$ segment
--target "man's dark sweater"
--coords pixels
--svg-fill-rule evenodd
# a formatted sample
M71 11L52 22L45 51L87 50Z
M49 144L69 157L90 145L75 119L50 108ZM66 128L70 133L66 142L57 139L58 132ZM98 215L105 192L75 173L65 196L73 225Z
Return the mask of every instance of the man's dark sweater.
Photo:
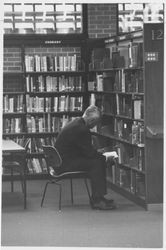
M92 140L90 131L87 127L83 118L76 118L76 119L68 123L62 130L58 136L56 142L55 146L59 152L62 158L62 164L58 172L73 171L82 171L86 170L88 172L91 182L92 196L96 197L100 197L106 195L106 165L105 156L95 150L92 145Z
M96 151L93 147L92 144L92 140L90 130L86 127L85 122L83 118L74 118L76 119L70 122L63 128L56 141L56 146L63 160L72 160L80 157L91 158L101 157L101 154Z

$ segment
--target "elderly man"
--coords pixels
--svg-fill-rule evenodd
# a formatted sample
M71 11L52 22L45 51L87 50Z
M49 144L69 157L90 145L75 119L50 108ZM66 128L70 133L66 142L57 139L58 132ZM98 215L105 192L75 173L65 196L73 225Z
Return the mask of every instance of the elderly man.
M95 106L89 106L85 111L82 117L76 118L72 121L67 124L61 131L57 138L55 145L61 156L63 161L61 168L61 172L66 171L86 170L88 172L91 183L92 196L91 199L91 206L93 209L108 210L115 209L115 205L113 200L109 200L104 197L107 193L106 180L106 157L93 148L91 134L90 129L97 125L101 118L101 113L99 109Z

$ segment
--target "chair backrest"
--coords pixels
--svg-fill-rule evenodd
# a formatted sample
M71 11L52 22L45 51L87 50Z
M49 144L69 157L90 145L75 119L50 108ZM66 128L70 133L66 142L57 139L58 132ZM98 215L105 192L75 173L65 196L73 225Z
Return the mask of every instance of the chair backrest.
M43 150L46 162L47 168L48 173L52 175L52 172L55 171L56 171L56 169L60 167L62 163L62 160L60 155L56 148L52 146L48 145L43 145Z

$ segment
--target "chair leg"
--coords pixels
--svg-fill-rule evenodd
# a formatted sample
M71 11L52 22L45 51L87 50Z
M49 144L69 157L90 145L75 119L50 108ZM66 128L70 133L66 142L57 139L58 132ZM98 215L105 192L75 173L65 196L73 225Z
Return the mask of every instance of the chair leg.
M13 176L14 178L13 173L13 168L11 166L11 192L14 192L14 181Z
M24 188L23 177L22 173L20 173L20 177L21 183L22 192L24 193Z
M72 179L70 179L71 191L71 200L72 206L74 202L73 197L73 184Z
M89 198L90 202L91 200L91 198L89 189L86 177L84 180L86 187Z
M43 202L44 202L46 192L48 184L55 184L59 186L59 211L61 211L61 198L62 194L61 196L62 192L61 184L54 182L47 182L45 186L43 194L41 204L41 208L43 206Z
M45 186L43 196L42 197L41 206L42 208L43 204L46 192L47 187L49 183L48 181Z
M61 184L56 183L58 186L59 184L59 211L61 211L61 195L62 191Z

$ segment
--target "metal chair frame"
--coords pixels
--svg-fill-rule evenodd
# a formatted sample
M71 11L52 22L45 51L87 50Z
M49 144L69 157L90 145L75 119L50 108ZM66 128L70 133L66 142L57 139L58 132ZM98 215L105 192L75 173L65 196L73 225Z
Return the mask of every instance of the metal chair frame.
M55 170L55 169L60 167L62 163L62 159L56 148L52 146L48 145L43 145L43 149L47 166L48 177L49 179L45 185L44 191L42 196L41 205L42 208L44 201L48 184L54 184L58 186L59 186L59 211L61 211L61 207L62 189L62 185L60 181L64 180L65 179L70 179L71 200L72 205L74 204L73 191L73 179L77 179L80 178L84 179L84 181L90 202L90 193L87 181L88 177L88 175L86 171L79 171L65 172L61 174L57 174Z

